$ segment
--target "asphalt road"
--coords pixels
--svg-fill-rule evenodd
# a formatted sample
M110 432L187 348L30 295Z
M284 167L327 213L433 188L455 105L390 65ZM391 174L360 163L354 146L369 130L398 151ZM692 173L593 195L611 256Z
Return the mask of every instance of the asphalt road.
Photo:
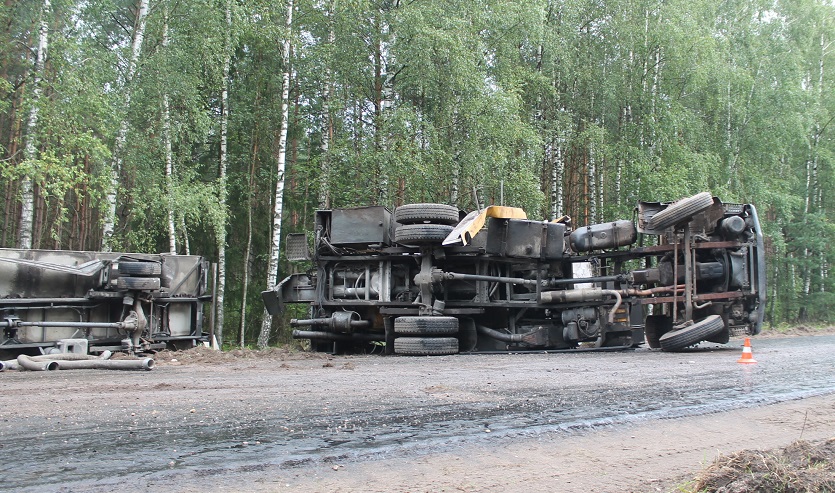
M245 360L234 362L187 364L162 360L150 373L79 370L55 372L5 372L0 375L0 454L3 458L0 491L108 491L172 489L179 481L225 480L249 471L284 470L319 464L337 464L438 453L467 444L488 445L565 433L579 435L601 428L723 412L835 393L835 336L774 339L753 339L755 365L738 365L742 342L679 353L644 350L596 353L465 355L442 357L351 357Z

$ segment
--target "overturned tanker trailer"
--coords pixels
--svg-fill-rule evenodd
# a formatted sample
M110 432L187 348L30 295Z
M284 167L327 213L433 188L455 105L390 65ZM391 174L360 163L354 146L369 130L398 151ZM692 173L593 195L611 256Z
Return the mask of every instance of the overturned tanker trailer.
M108 351L142 352L169 348L188 348L208 339L203 332L203 305L212 298L207 284L209 263L201 256L37 250L0 249L0 354L5 358L22 354L33 355L57 351L64 352L97 353Z
M309 318L291 320L294 338L309 339L316 351L359 352L382 347L386 354L437 355L463 352L629 348L644 344L673 352L704 341L725 343L733 336L759 334L765 307L765 274L763 239L755 207L749 204L726 204L705 192L671 203L639 202L633 220L621 220L571 229L568 218L550 222L528 220L521 209L495 206L463 216L456 208L441 204L411 204L398 207L393 214L381 206L316 211L313 256L305 235L288 235L286 251L289 259L314 261L309 272L293 274L262 294L269 313L281 314L285 303L309 304Z

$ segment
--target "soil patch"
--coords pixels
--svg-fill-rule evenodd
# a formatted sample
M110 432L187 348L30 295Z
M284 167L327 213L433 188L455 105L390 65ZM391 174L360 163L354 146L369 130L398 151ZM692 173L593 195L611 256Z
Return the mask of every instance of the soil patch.
M760 492L828 492L835 491L835 437L827 440L813 442L805 441L797 441L784 448L768 451L746 450L721 457L699 475L689 491L698 492L737 493Z
M787 337L812 336L835 335L835 326L815 327L801 325L796 327L786 328L764 328L763 331L755 338L772 338Z
M266 360L281 361L319 359L325 361L333 358L327 353L306 352L286 346L280 347L272 347L260 350L246 349L235 349L227 351L217 351L204 346L198 346L191 349L180 351L173 351L167 350L156 353L154 357L158 364L174 366L188 364L210 364L244 362L255 360Z

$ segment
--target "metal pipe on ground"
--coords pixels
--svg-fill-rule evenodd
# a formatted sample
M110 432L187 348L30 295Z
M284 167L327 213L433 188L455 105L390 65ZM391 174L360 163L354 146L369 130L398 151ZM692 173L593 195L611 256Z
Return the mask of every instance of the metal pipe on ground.
M57 361L57 369L61 370L78 369L99 369L122 370L152 370L156 362L151 358L145 358L134 360L77 360Z
M35 361L31 359L31 357L24 355L19 355L17 358L17 362L20 368L30 371L49 371L58 369L58 362L53 360L41 361Z
M70 353L61 353L33 356L27 357L34 362L45 361L72 360L107 360L112 356L112 352L108 350L104 351L98 356L88 354ZM20 366L17 359L0 361L0 371L11 370L20 370Z

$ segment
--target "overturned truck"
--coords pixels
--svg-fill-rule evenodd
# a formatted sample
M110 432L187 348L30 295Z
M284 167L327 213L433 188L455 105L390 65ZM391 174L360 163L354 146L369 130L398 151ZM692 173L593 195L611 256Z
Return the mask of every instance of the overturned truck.
M203 330L203 305L212 298L208 288L209 264L202 256L168 255L39 250L0 249L0 356L35 355L56 351L63 352L96 353L107 351L145 352L168 348L188 348L208 339Z
M621 220L571 229L568 217L553 221L530 221L520 209L496 206L464 215L457 208L441 204L409 204L396 208L393 214L381 206L316 211L312 258L306 235L287 235L287 259L313 262L310 271L290 275L262 295L270 314L282 313L285 303L309 304L309 316L291 320L294 338L309 339L314 350L334 352L359 352L382 347L387 354L442 355L463 352L630 348L644 344L673 352L704 341L726 343L731 336L759 334L765 307L765 274L763 239L756 209L751 204L727 204L705 192L670 203L639 202L632 220Z

